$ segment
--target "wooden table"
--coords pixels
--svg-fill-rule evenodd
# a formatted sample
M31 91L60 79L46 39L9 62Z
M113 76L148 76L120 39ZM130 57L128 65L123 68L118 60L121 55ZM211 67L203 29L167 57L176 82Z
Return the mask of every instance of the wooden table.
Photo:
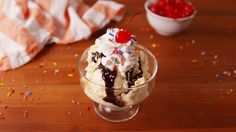
M163 37L155 33L149 26L145 18L145 13L138 16L133 20L128 27L129 31L137 35L138 42L152 51L158 59L159 65L157 84L150 97L141 104L141 110L135 118L127 122L118 124L106 122L97 115L95 113L92 107L93 103L83 92L80 86L79 81L78 72L76 67L78 58L87 47L93 44L95 39L104 33L105 29L96 33L88 40L65 46L51 45L47 46L33 61L22 67L16 70L3 73L0 73L0 85L5 85L0 87L0 111L2 114L0 121L0 131L72 131L144 131L191 132L231 131L236 132L236 74L233 74L233 70L236 70L236 0L217 1L213 0L200 0L194 2L198 9L198 13L191 25L186 31L178 35L171 37ZM124 20L119 23L112 23L106 27L122 27L127 20L136 12L143 8L144 0L130 0L125 1L119 0L127 5L127 14ZM28 92L29 96L26 100L21 92ZM8 93L14 90L14 93Z

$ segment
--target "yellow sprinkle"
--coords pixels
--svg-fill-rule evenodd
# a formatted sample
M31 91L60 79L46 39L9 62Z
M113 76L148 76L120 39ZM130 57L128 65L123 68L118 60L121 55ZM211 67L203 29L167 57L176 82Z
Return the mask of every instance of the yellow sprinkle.
M12 95L14 92L14 90L12 90L8 92L6 96L8 97Z
M0 87L3 87L5 85L2 83L0 83Z
M192 62L193 63L197 63L197 59L193 59Z
M46 74L47 72L47 70L43 70L43 74Z
M154 42L152 45L153 49L154 48L157 46Z
M66 76L70 77L74 77L74 74L70 73Z
M150 39L153 39L154 38L153 33L151 36L150 34Z
M55 66L57 66L57 63L55 62L51 63Z
M6 96L8 97L11 96L11 92L8 92Z

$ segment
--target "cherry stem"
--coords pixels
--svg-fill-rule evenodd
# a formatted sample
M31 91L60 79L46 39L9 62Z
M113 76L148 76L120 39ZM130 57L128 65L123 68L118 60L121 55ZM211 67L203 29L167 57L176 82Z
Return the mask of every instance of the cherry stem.
M137 12L132 16L130 16L132 17L128 20L123 28L125 30L129 24L135 17L143 12L143 10L141 10Z

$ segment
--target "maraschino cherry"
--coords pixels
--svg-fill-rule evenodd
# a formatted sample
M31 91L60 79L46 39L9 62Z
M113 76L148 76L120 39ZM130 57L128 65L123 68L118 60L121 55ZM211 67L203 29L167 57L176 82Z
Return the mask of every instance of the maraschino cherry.
M124 44L128 42L128 40L129 42L131 38L131 34L127 31L122 29L116 33L115 38L116 42L119 43Z
M124 44L131 40L131 35L126 29L126 28L128 25L133 19L135 17L141 13L142 13L143 10L141 10L139 11L132 16L127 22L124 27L124 28L117 32L115 36L115 41L118 43Z
M196 10L194 5L190 2L187 0L158 0L149 7L149 8L153 13L166 17L172 18L174 19L187 17L192 15L195 11Z

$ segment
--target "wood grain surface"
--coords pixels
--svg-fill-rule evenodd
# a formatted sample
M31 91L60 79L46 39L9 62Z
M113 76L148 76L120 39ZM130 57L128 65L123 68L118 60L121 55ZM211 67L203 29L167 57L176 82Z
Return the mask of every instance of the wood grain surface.
M131 33L136 35L139 43L151 50L157 58L159 63L159 69L157 77L157 85L149 97L141 104L141 108L137 116L133 119L127 122L117 124L108 122L96 115L93 109L93 103L83 92L80 86L77 65L78 58L81 54L88 46L92 45L97 37L105 33L106 28L95 33L87 40L64 46L56 45L49 45L32 61L26 65L13 71L4 72L0 73L0 132L9 131L21 131L25 132L46 131L149 131L176 132L211 132L215 131L224 132L228 131L231 132L236 132L236 74L233 73L236 68L236 0L230 0L218 1L214 0L200 0L193 1L199 11L188 29L182 33L171 37L163 37L155 33L150 27L146 20L145 12L139 15L129 24L128 29ZM119 23L111 23L105 28L112 27L122 27L131 16L142 9L145 0L118 0L127 5L127 13L124 19ZM85 0L85 2L91 4L95 1ZM23 94L28 92L28 98L24 98Z

